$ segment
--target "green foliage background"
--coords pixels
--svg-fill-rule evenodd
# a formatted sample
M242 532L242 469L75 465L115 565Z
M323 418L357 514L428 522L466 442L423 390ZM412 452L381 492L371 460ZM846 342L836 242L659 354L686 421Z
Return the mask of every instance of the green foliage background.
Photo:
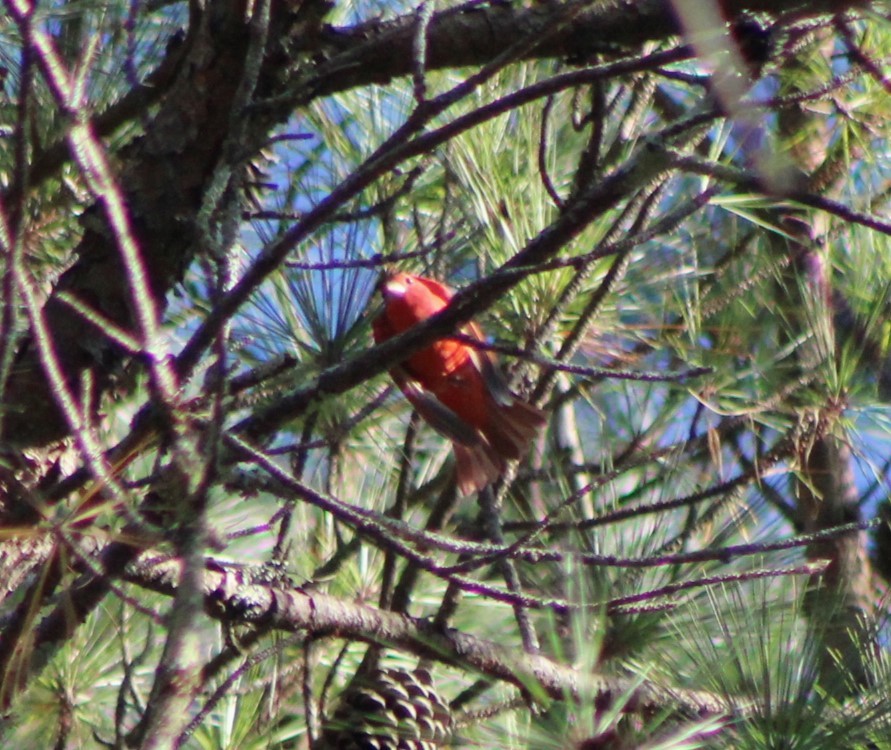
M395 586L404 612L525 655L500 557L467 569L459 586L446 568L482 551L472 543L513 544L530 555L512 562L542 654L582 675L618 680L609 706L589 695L549 695L535 683L518 687L466 667L457 653L440 660L402 648L383 649L381 663L411 669L422 659L456 710L460 742L483 747L594 747L889 748L887 582L868 568L887 549L858 537L865 568L853 587L866 596L838 593L832 606L865 626L848 630L857 659L826 635L838 622L812 609L814 543L776 549L765 546L842 523L815 527L801 496L816 481L800 458L824 439L846 445L856 501L844 521L871 520L888 495L888 370L891 257L888 227L859 220L887 216L889 91L845 43L842 20L867 60L887 66L891 37L886 4L877 3L843 18L807 12L753 16L774 31L763 72L734 114L714 106L714 60L692 57L648 67L646 56L680 48L673 34L638 47L606 46L582 60L523 54L424 124L427 133L568 72L639 59L638 71L559 88L464 129L376 177L300 243L236 313L182 391L206 425L228 432L371 348L370 321L380 303L373 289L382 270L396 268L438 277L458 288L495 278L533 240L577 208L580 195L642 160L649 143L672 150L674 160L579 220L580 229L545 262L520 268L521 281L474 314L493 342L513 352L501 359L514 387L549 412L549 427L518 468L486 498L455 498L451 446L416 418L382 371L341 393L316 392L303 412L252 442L279 467L312 492L407 524L411 548L436 568L421 574L389 541L407 539L382 523L354 525L276 483L257 460L221 460L206 494L207 560L250 569L256 580L389 610ZM163 319L171 350L176 354L259 255L343 184L405 122L480 71L449 65L419 77L401 77L313 99L270 132L262 155L250 152L253 200L239 191L237 233L224 255L199 251L173 292ZM176 602L131 572L123 577L41 669L28 674L6 714L3 747L120 747L153 702ZM308 747L307 713L325 713L362 662L368 643L298 628L296 635L212 612L191 627L196 646L187 659L201 673L175 746L212 749ZM190 22L185 4L95 2L39 3L34 24L49 31L70 66L84 75L90 117L113 105L164 56L168 38ZM66 160L24 196L17 231L33 281L48 295L90 220L91 197L74 162ZM146 501L179 444L153 441L120 473L129 507L103 501L85 532L76 523L85 499L102 493L94 479L50 503L49 479L31 494L41 520L25 529L5 522L9 538L50 534L125 540L125 520L146 515ZM20 177L17 148L36 156L70 126L39 75L22 76L23 26L0 19L0 58L7 70L0 173ZM134 429L136 413L156 398L138 361L130 361L102 401L97 431L109 449ZM184 508L165 507L143 554L180 555L195 521ZM337 28L415 13L414 5L340 3L323 20ZM104 137L107 153L122 158L158 112L151 102ZM41 599L33 581L6 595L0 614L8 618L33 597L32 628L70 588ZM63 579L74 586L89 554L71 541ZM685 708L695 693L733 709L692 716ZM636 689L653 685L670 692L639 711ZM772 193L751 183L772 177L805 186ZM221 362L225 388L214 413L213 376ZM19 311L6 335L27 330L27 317ZM496 507L501 539L491 535L491 507ZM470 8L441 1L437 15ZM787 223L791 216L807 227L805 240ZM86 465L74 445L73 467Z

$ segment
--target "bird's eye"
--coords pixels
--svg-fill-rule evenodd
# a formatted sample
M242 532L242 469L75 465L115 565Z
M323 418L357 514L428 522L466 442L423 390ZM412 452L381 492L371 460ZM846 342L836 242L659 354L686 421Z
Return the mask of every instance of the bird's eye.
M406 285L410 285L414 283L414 279L411 277L406 277L405 281Z

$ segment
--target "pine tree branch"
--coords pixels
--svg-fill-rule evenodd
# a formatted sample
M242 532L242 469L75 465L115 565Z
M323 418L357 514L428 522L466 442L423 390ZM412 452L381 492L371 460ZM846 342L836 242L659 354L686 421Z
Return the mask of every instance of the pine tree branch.
M324 594L255 583L241 570L216 563L204 572L202 588L207 613L216 619L233 624L253 624L289 632L304 631L314 636L353 639L408 651L420 657L449 664L508 682L524 690L535 690L536 686L555 699L562 700L568 695L592 697L607 702L630 691L634 697L626 706L626 711L666 710L686 717L739 716L750 710L747 702L729 703L722 697L701 691L693 691L609 676L582 673L559 664L542 655L527 654L454 630L440 631L425 620L381 610L371 605L348 601ZM129 568L125 578L132 583L169 596L175 593L181 565L177 560L158 561L149 556L142 558Z
M587 60L599 53L638 49L646 42L676 37L682 34L672 3L667 0L624 0L608 3L593 3L585 0L560 3L537 3L526 6L504 2L463 5L434 14L427 26L427 50L426 67L430 70L483 65L491 60L493 51L502 50L519 38L534 36L540 40L526 55L527 59L545 58ZM314 74L318 83L310 89L314 98L370 84L383 84L412 73L413 45L420 20L418 14L410 13L391 20L373 20L348 27L325 27L311 50L327 62ZM746 11L792 16L799 19L820 17L867 5L861 0L834 2L827 0L772 2L768 0L725 0L720 6L725 18L732 19Z

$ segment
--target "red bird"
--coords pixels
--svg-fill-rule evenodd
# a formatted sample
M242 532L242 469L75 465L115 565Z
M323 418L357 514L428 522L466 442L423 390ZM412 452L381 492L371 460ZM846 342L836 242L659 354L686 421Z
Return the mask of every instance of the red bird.
M542 411L520 399L509 390L496 366L494 355L454 339L443 338L416 352L390 371L395 382L424 419L437 431L452 441L455 453L458 489L465 495L485 487L503 472L507 461L521 458L546 419ZM401 333L445 308L454 294L450 288L432 279L401 273L384 276L381 285L384 302L384 309L373 321L374 339L379 343ZM472 322L462 327L461 332L483 342L482 330Z

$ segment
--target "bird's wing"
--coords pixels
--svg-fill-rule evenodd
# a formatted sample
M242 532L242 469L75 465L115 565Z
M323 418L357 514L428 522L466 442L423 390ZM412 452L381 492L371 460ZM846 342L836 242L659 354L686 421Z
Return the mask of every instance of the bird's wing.
M472 345L467 345L471 352L471 359L482 376L488 392L496 403L503 406L510 406L516 399L515 395L511 392L505 379L497 363L496 357L493 352L475 349ZM475 322L470 322L462 328L462 333L483 343L484 337L481 329Z
M397 366L390 371L392 376L403 393L416 409L425 421L438 432L453 442L467 446L475 446L484 441L478 430L465 422L452 410L439 401L435 395L424 389L420 383L409 375L403 367Z

